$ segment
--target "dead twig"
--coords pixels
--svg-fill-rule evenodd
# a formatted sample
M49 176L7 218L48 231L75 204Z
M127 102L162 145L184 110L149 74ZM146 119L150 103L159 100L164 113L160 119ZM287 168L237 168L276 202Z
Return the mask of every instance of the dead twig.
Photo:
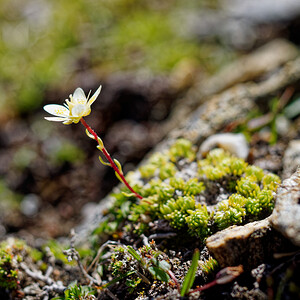
M110 246L111 245L117 245L121 246L122 244L118 242L112 241L110 241L110 240L106 242L98 249L96 257L94 259L87 269L87 272L91 272L90 271L95 264L95 267L100 258L102 253L106 247Z
M43 300L48 300L50 292L56 292L60 294L61 294L65 291L67 287L63 285L64 284L60 281L55 281L49 276L51 275L53 271L53 267L49 266L47 270L45 275L43 275L41 271L36 270L32 270L23 262L20 263L20 268L29 276L34 279L37 280L44 282L46 284L43 288L43 292L40 295L40 297L43 297Z
M84 277L88 280L90 284L94 284L98 286L101 285L101 281L100 283L99 281L88 274L81 262L80 256L78 252L75 248L75 246L76 234L74 229L71 230L71 235L70 248L66 250L63 251L63 252L67 257L68 261L72 261L73 259L76 261L79 268Z

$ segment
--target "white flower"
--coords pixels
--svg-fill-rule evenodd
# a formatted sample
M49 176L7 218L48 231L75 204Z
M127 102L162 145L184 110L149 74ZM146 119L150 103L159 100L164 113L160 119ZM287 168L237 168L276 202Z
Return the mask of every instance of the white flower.
M98 96L101 90L101 85L88 101L88 97L86 97L84 92L81 88L77 88L74 93L70 95L70 100L66 99L66 103L63 105L51 104L44 106L44 110L49 113L56 117L45 117L45 120L62 122L67 125L73 123L78 123L82 117L89 115L91 111L91 106Z

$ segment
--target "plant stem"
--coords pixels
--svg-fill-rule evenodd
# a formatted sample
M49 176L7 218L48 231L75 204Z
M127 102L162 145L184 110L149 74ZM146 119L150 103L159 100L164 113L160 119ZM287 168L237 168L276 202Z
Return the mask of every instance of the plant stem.
M168 274L172 279L176 286L179 293L180 293L180 286L174 274L171 270L168 270L167 274L168 272Z
M122 181L131 192L134 193L137 198L142 199L143 199L143 197L133 190L133 189L126 180L124 176L117 166L116 165L110 155L107 151L104 146L101 149L102 152L116 173L118 174ZM92 134L94 138L98 143L101 146L98 141L99 138L95 131L89 126L83 118L80 119L80 120L84 127L88 130L90 134Z
M203 286L197 288L189 292L188 294L190 294L201 291L205 290L212 287L213 286L217 284L217 281L215 280L211 282L206 284Z

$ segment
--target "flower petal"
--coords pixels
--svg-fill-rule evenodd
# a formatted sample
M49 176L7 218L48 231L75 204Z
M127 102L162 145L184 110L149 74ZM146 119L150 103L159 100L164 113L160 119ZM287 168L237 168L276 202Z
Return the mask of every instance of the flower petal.
M74 103L75 102L79 104L85 104L87 101L84 91L80 88L78 88L74 91L73 96Z
M65 107L61 105L54 104L50 104L43 107L45 111L55 116L62 117L67 117L69 114L69 110Z
M68 119L64 117L45 117L46 120L51 121L55 121L60 122L65 121Z
M96 99L100 93L101 91L102 86L100 85L99 87L90 99L89 98L88 104L89 106L92 105L92 104Z
M69 119L65 119L65 122L64 120L63 124L68 125L72 124L73 122L73 120Z

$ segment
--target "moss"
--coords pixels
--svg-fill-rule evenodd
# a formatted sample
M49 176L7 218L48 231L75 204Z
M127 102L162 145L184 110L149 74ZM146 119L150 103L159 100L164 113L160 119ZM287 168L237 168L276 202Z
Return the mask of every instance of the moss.
M147 223L160 219L167 220L175 230L186 231L192 236L196 236L203 240L212 233L236 224L242 224L252 220L257 220L271 213L274 206L274 192L281 181L277 175L265 172L259 167L249 165L243 160L232 155L221 149L215 149L209 152L205 159L197 160L194 146L188 141L179 139L167 150L162 153L155 153L144 166L140 168L140 174L145 183L144 187L140 182L137 186L139 191L144 198L140 203L135 203L136 199L118 195L113 213L112 222L123 224L134 222L135 233L147 232L148 228ZM198 163L198 172L194 172L194 177L190 178L192 173L186 178L181 172L182 168L188 168L189 163ZM127 204L127 209L125 214L120 199Z
M203 182L199 182L197 178L195 178L189 179L186 183L182 178L178 178L175 177L171 178L170 179L170 185L175 189L179 191L182 191L184 195L188 195L190 196L199 194L205 190L205 187Z
M155 172L158 168L155 164L148 164L144 166L141 166L139 169L139 170L141 174L142 177L145 178L149 178L154 176Z
M228 200L223 200L225 201L220 202L217 207L217 210L214 216L214 221L219 229L223 229L236 224L241 224L243 221L246 214L246 211L244 207L235 205L236 206L230 206Z
M254 176L256 177L256 181L261 181L264 175L264 173L263 169L260 168L256 166L247 166L246 170L245 171L245 176L248 177Z
M26 260L31 262L36 263L40 262L43 256L42 252L27 245L25 241L18 239L10 238L1 242L0 247L0 288L11 290L16 290L19 286L19 263L20 263Z
M191 236L195 236L201 238L199 239L203 239L208 236L208 235L211 231L211 230L208 225L211 218L210 214L209 214L205 205L200 207L199 207L195 210L189 210L188 212L189 214L186 218L186 219L188 226L188 232Z
M171 146L169 150L169 154L171 161L176 162L177 160L181 158L185 158L189 160L189 161L193 161L195 158L195 151L193 145L190 141L180 138L182 139L179 139Z
M18 271L14 265L13 259L14 255L7 250L0 250L0 288L9 289L9 290L13 290L17 289L18 285Z
M194 161L196 153L193 146L191 142L184 139L178 139L170 148L169 150L163 153L157 153L153 154L151 158L149 159L149 163L139 168L142 178L146 179L154 176L156 171L162 181L168 178L172 178L178 170L175 163L180 159L184 158L190 161Z
M237 158L221 149L215 149L209 152L205 159L196 160L196 149L190 142L179 138L168 150L161 153L155 153L148 162L139 169L139 175L127 176L130 182L143 197L141 201L131 195L120 193L115 194L115 203L108 212L104 227L111 238L126 242L140 238L141 234L148 236L162 233L170 236L159 245L164 249L165 244L176 245L181 249L185 249L186 245L192 243L203 245L207 237L216 232L233 225L240 225L254 220L258 220L269 215L274 207L274 193L281 180L277 175L269 173L258 167L249 165L244 160ZM167 268L162 267L165 263L169 266L168 259L162 257L160 253L146 246L137 250L124 246L116 249L108 267L108 277L113 276L109 284L117 282L123 282L129 292L136 295L140 293L144 284L149 285L152 280L163 282L168 282L171 278ZM200 263L201 275L205 280L218 270L218 262L211 257ZM179 262L177 268L182 268ZM141 272L144 277L138 277Z
M262 181L262 186L263 184L264 189L270 190L275 192L277 189L279 183L280 185L281 180L280 180L279 176L275 175L276 174L269 173L264 175L261 181Z
M211 273L215 272L218 267L218 261L211 257L210 256L207 260L203 261L200 262L200 266L202 271L207 275L211 274Z
M167 272L172 268L168 261L168 257L162 252L158 250L154 241L153 241L136 250L130 246L123 246L117 247L111 256L108 268L114 277L112 281L106 285L106 287L110 285L114 282L124 280L129 292L132 293L137 291L136 288L142 281L149 284L151 278L165 282L170 282L170 277Z
M185 260L178 253L192 242L197 246L204 244L206 238L215 232L236 224L244 224L250 221L260 219L271 213L274 206L274 193L280 181L278 176L267 172L255 166L251 166L221 149L215 149L209 152L206 158L197 161L195 147L189 142L180 139L165 152L153 155L141 169L139 174L127 177L136 190L144 197L141 201L132 194L128 194L126 187L111 195L115 202L107 210L102 224L95 230L90 238L94 243L91 248L77 250L87 264L95 257L99 244L98 234L104 240L110 240L98 259L98 268L93 270L100 275L103 283L100 289L108 288L115 283L120 283L132 297L138 296L142 289L151 285L175 284L172 271L183 272ZM39 261L39 269L46 273L47 265L41 260L47 251L44 247L43 252L33 250L21 241L13 241L13 243L3 243L0 248L0 288L15 290L19 288L18 275L18 265L25 257L30 259L30 265ZM84 282L70 284L61 299L92 299L95 291L82 285ZM218 267L217 262L207 255L207 261L203 250L200 275L206 280ZM56 259L55 264L70 264L63 253L64 247L55 241L50 241L47 245ZM146 239L153 234L169 236L159 245L163 251L158 250L154 242ZM174 251L166 252L165 244L179 247L178 252ZM141 238L146 246L138 248ZM137 241L133 246L125 246L124 243L132 245L132 241ZM116 244L113 240L118 240L118 246L113 250ZM168 254L172 255L173 259L169 259ZM177 270L173 267L177 263ZM69 270L74 267L69 265Z
M245 197L249 197L253 198L257 197L258 193L260 192L260 188L256 182L253 182L253 179L248 177L246 178L241 178L241 179L237 181L236 189L238 193Z
M162 166L161 167L159 173L159 178L163 180L174 176L177 170L176 166L172 163L170 162L168 162Z
M2 297L5 293L8 297L15 299L25 294L23 288L32 284L42 287L46 284L43 280L39 280L28 274L26 269L30 270L34 273L42 275L52 270L55 275L49 274L49 283L53 279L60 278L62 284L64 284L68 281L74 280L74 276L69 276L74 272L76 273L77 262L69 264L62 251L63 247L57 242L53 241L42 247L45 250L40 250L31 247L23 240L13 238L9 238L0 243L0 288ZM51 299L90 299L94 299L95 290L89 287L78 284L74 282L69 285L64 294L65 296L53 298L52 297L58 295L57 291L50 292ZM85 248L78 249L81 257L86 261L95 254L91 249ZM56 259L52 261L49 258L49 251L53 254ZM87 282L78 277L78 281L82 283ZM70 265L74 264L75 268ZM50 249L45 249L47 247Z
M179 229L183 228L186 224L186 218L188 215L188 210L194 210L195 208L195 201L193 197L187 196L183 196L185 197L179 197L175 200L176 199L171 199L167 201L167 203L161 206L160 207L161 217L169 221L172 227Z
M222 149L214 149L208 153L206 159L198 161L199 175L208 179L209 180L218 180L224 177L233 176L240 176L246 171L247 167L247 163L243 160L229 155Z

